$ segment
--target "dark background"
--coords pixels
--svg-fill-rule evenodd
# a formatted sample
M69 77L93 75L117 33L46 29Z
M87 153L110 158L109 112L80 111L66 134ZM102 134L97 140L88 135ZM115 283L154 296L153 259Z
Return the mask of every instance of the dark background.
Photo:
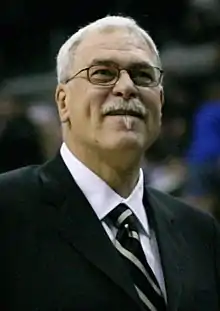
M0 50L1 68L1 78L33 72L40 72L52 69L55 64L53 58L59 45L61 40L66 36L71 34L86 23L109 14L119 13L134 17L144 27L149 30L154 39L159 46L165 35L164 30L169 34L177 32L177 25L179 25L186 7L186 1L181 0L175 1L168 1L156 0L152 1L128 0L101 1L95 0L91 1L87 0L73 1L47 1L39 0L37 1L8 0L2 1L0 15L0 30L1 46Z
M144 166L151 186L178 196L201 208L220 213L220 108L220 29L220 0L123 0L103 1L99 0L57 1L3 0L1 4L0 15L0 155L0 173L19 167L42 162L54 155L61 143L61 132L54 99L56 83L55 67L58 50L65 40L81 27L108 14L120 14L133 17L153 38L159 49L165 74L164 80L165 104L163 111L163 123L160 138L147 153ZM207 112L201 116L200 109L205 106Z

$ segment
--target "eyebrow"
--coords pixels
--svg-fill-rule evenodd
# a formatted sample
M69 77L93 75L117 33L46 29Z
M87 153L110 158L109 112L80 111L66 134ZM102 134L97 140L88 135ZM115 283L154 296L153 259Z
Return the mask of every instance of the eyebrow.
M91 66L96 65L100 65L115 66L120 67L120 66L116 61L107 59L94 59L90 65ZM134 63L127 65L129 66L125 66L128 68L142 67L154 67L153 65L146 61L138 61L136 62L132 62Z

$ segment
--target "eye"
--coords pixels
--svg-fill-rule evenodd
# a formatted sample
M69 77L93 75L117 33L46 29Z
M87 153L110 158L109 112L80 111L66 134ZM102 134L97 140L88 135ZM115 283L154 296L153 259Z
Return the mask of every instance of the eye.
M91 74L94 76L110 76L114 75L114 71L113 73L112 70L105 68L101 68L103 69L97 69Z
M148 79L152 81L154 79L154 75L152 71L150 70L139 70L136 75L138 78L145 79L147 80Z
M141 69L142 68L135 70L132 72L132 76L134 81L137 85L143 86L147 86L150 85L155 82L156 77L155 76L155 72L153 68L145 68Z
M116 78L117 76L117 70L114 68L109 67L105 66L94 66L90 68L90 80L95 83L102 83L109 82Z

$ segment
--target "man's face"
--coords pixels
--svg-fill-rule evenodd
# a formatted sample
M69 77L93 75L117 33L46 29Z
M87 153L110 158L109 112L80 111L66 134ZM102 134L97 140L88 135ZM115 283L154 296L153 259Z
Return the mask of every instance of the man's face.
M138 86L134 84L127 71L121 70L118 82L112 86L104 86L92 84L86 79L87 75L86 71L82 72L74 79L63 85L57 89L58 104L60 116L62 121L67 121L69 126L67 142L73 149L79 147L100 150L100 149L109 151L120 150L127 151L134 148L141 153L152 144L159 134L161 122L162 92L162 86L150 87ZM90 66L96 61L108 61L121 68L128 69L137 66L144 62L157 67L155 55L144 40L140 37L131 33L124 29L118 29L106 32L94 32L88 35L77 48L75 53L73 67L73 75L82 69ZM144 115L142 117L133 115L129 115L129 109L126 117L121 110L119 115L116 113L105 114L106 110L119 107L126 110L127 106L133 109L137 105Z

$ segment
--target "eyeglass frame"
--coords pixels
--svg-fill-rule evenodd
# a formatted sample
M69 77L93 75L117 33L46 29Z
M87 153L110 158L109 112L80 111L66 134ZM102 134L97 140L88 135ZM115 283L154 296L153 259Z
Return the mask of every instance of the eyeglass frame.
M128 74L133 83L137 86L139 86L139 85L136 84L131 77L131 76L129 72L131 70L115 65L97 64L93 64L88 67L84 68L80 70L75 74L71 77L65 80L63 83L66 84L75 78L82 72L86 71L86 73L87 77L80 77L82 78L86 78L88 82L89 82L94 85L104 86L109 87L109 86L113 86L117 83L120 78L120 74L122 70L125 70ZM102 65L111 68L113 68L112 67L116 69L118 74L117 73L116 80L112 83L107 84L103 83L93 83L90 78L89 71L90 69L97 66L101 66ZM158 79L157 83L151 86L141 86L142 87L157 87L161 82L163 78L164 72L165 71L156 66L149 65L146 67L157 69L160 73L159 79Z

